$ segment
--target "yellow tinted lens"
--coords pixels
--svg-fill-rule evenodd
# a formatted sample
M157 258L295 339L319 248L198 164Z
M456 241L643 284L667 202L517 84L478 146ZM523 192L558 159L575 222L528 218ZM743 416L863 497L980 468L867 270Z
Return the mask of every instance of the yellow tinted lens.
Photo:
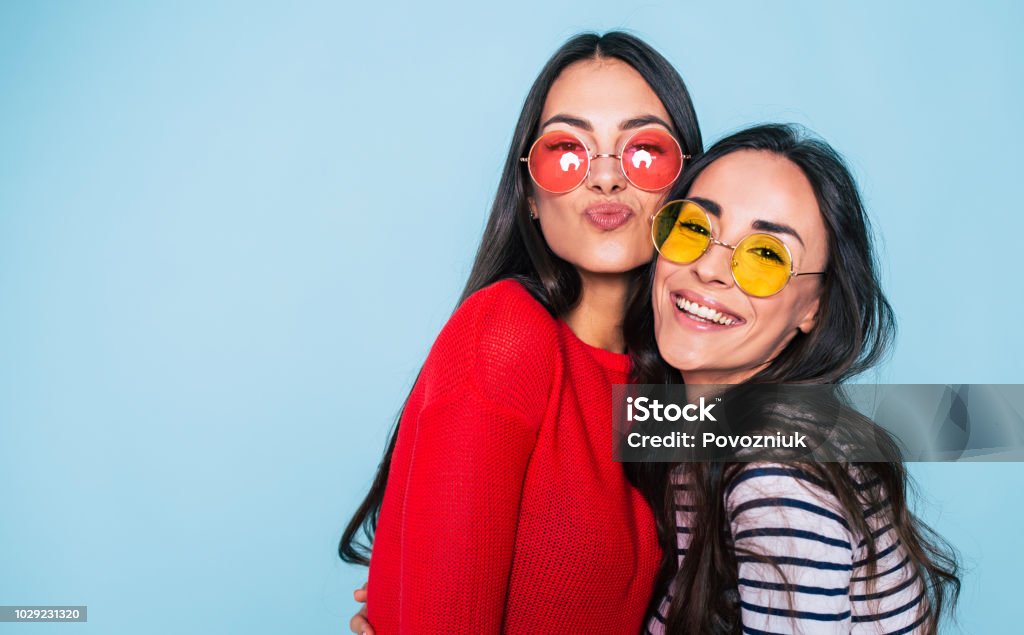
M790 253L782 242L772 236L764 234L753 234L744 239L736 246L733 256L732 266L734 277L741 288L751 295L761 297L771 296L783 289L789 280L792 269L792 263Z
M682 264L693 262L704 253L710 241L710 228L707 216L701 207L689 201L673 201L662 208L654 219L652 233L655 245L659 253L668 260Z

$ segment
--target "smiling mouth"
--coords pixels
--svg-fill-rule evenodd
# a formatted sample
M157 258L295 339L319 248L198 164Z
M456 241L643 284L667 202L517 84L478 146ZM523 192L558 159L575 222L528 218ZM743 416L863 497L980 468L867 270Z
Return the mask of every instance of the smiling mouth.
M672 299L677 309L683 313L689 318L700 323L715 324L723 326L731 326L739 324L745 321L737 316L714 309L689 300L677 294L672 294Z

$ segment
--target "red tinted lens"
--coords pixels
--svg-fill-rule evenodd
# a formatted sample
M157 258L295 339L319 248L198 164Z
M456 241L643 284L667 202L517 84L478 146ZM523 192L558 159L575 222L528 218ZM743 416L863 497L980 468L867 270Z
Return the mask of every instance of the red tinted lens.
M683 159L680 147L674 138L666 131L659 129L646 129L636 133L628 140L622 152L622 164L625 175L633 185L643 190L654 191L664 189L673 183L681 171Z
M589 163L588 152L582 141L573 134L562 131L553 131L539 137L531 149L528 160L529 169L531 176L538 186L547 191L554 193L568 192L581 184L588 173Z

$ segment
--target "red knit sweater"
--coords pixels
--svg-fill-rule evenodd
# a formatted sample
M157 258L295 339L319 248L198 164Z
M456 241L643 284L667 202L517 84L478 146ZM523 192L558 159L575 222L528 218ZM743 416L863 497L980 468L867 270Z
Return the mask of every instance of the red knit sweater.
M612 460L611 383L627 383L629 357L587 346L563 323L553 317L517 282L505 280L475 293L454 313L433 346L402 416L374 545L369 574L369 620L380 635L399 633L636 633L640 630L661 556L652 513L638 492L626 482L621 465Z

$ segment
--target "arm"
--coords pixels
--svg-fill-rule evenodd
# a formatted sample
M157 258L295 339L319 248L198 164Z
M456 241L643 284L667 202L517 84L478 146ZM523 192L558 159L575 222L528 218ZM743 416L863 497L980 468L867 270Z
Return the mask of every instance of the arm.
M369 621L384 634L396 623L402 632L497 633L501 630L514 548L523 482L551 390L555 330L552 319L532 300L522 307L490 288L470 298L451 318L431 351L401 423L389 488L398 487L401 497L386 498L381 523L390 522L399 535L387 554L375 550L370 577ZM389 568L395 575L375 577L374 565Z
M853 538L836 497L795 467L773 464L753 464L740 472L725 495L739 567L739 590L744 633L849 633L851 629L850 585L853 567ZM783 581L792 586L792 593L786 590ZM747 552L761 555L760 559Z
M535 435L529 423L514 413L505 411L485 398L468 391L429 408L419 420L413 461L403 513L402 552L401 623L419 632L499 633L501 628L517 524L521 490ZM388 592L372 588L373 593Z

